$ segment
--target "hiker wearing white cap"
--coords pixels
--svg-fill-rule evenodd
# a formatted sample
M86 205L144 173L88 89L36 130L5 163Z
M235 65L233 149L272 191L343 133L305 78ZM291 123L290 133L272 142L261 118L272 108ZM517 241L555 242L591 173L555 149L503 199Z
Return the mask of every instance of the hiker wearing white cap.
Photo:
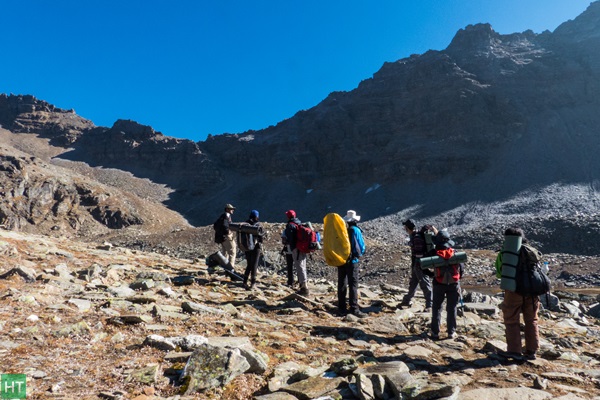
M354 210L348 210L347 214L343 218L348 225L348 232L351 250L351 255L346 263L338 268L338 307L340 315L344 315L350 313L360 318L368 316L360 310L358 303L359 260L365 251L365 245L361 229L357 225L361 218ZM348 298L349 308L347 308L347 294Z

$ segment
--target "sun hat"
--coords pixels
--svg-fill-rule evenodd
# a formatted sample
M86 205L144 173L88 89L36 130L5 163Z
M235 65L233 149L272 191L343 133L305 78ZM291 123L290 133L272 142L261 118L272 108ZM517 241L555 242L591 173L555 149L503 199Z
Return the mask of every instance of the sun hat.
M348 222L356 221L356 222L360 221L361 217L362 216L357 215L355 211L353 210L348 210L346 216L343 217L344 220Z
M235 210L235 207L232 205L228 203L227 203L224 208L225 208L225 210L231 209L229 210Z

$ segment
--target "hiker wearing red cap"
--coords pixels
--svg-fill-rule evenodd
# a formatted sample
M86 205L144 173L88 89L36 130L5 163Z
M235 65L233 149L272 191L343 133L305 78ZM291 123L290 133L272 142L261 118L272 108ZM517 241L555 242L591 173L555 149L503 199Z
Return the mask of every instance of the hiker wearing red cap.
M296 212L293 210L288 210L285 214L288 220L284 233L288 248L292 252L293 263L297 274L300 287L298 294L305 295L309 294L307 283L306 254L298 250L296 246L297 242L297 230L301 222L296 216Z

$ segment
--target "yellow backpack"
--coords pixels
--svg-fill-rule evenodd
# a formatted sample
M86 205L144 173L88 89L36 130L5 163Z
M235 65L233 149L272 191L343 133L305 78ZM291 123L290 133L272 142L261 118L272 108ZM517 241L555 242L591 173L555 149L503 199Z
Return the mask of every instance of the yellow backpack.
M346 223L341 216L335 213L329 213L324 217L323 238L323 253L327 264L331 266L338 267L344 265L349 259L351 252L350 243Z

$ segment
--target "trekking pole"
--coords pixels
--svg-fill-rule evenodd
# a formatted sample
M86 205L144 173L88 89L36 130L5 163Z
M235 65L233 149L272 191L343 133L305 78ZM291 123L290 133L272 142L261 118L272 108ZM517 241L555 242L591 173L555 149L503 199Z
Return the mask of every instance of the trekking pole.
M463 320L464 330L466 334L467 329L466 322L465 309L462 291L462 287L459 280L458 284L459 292L459 299L461 307L461 314Z

